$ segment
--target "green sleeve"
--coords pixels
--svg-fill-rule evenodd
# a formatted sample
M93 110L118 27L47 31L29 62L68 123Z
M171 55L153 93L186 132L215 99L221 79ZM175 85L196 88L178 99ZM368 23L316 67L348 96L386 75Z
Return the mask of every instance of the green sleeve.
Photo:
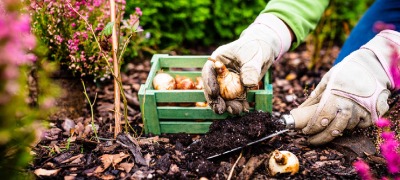
M296 41L292 45L292 49L297 47L300 43L304 41L306 37L316 26L322 15L324 11L327 7L329 3L329 0L270 0L265 9L260 13L267 13L265 12L271 13L275 15L286 23L292 30L296 37Z

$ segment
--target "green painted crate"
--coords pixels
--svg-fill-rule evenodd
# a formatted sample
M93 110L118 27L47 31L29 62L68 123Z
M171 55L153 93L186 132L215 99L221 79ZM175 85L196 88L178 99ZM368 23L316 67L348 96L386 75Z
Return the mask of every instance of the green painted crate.
M188 133L199 134L207 132L212 121L220 119L226 119L228 116L228 112L220 115L214 113L209 107L192 107L170 106L157 106L157 103L204 102L205 100L203 90L153 90L152 81L157 72L161 70L172 75L174 77L177 75L193 78L201 76L201 69L209 56L170 56L166 54L155 54L151 60L151 69L147 79L146 83L141 85L139 92L139 98L142 117L144 123L145 133L159 134L164 133ZM270 83L269 72L263 79L264 87L259 90L250 90L247 94L247 101L254 102L255 106L249 110L259 110L272 112L272 86Z

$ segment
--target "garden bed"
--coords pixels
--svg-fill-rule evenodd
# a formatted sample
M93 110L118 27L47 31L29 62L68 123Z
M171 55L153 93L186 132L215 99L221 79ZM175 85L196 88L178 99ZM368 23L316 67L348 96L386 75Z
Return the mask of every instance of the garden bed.
M128 64L122 78L128 101L129 129L130 135L121 134L114 140L112 127L113 123L113 94L111 81L100 86L91 86L86 88L92 100L98 92L98 97L95 107L95 122L100 128L98 135L100 142L96 141L94 134L90 132L90 128L85 129L90 123L90 113L88 105L81 117L69 119L64 117L54 117L47 135L33 150L35 154L33 162L30 167L31 172L48 172L52 170L51 176L43 176L39 178L62 179L194 179L205 177L209 179L227 179L230 175L233 166L232 179L266 179L271 178L264 162L275 149L292 151L300 160L300 171L294 175L284 174L278 175L277 179L359 179L351 164L357 156L362 156L371 166L373 173L378 176L387 175L385 162L376 151L377 131L372 127L365 131L346 132L342 138L326 145L317 147L306 145L306 136L296 131L290 131L286 133L234 152L209 160L205 159L209 156L246 144L283 128L276 120L281 115L296 107L303 101L331 66L333 60L337 53L337 49L333 49L327 59L322 63L318 71L311 71L307 69L309 55L308 51L302 51L287 53L281 61L273 66L273 114L256 112L242 117L231 118L213 123L209 132L205 135L173 134L164 134L157 136L141 134L143 127L137 94L141 84L145 83L151 64L147 60L139 64ZM392 108L388 117L393 120L400 118L397 111L400 107L396 101L396 97L391 97ZM362 144L358 149L349 146L348 136ZM241 153L242 157L238 160ZM212 52L203 52L207 54ZM139 138L130 138L140 136Z

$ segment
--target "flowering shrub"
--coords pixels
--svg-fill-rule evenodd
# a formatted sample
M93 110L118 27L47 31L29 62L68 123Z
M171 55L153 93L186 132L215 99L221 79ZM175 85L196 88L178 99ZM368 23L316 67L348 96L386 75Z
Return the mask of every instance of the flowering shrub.
M385 158L387 165L387 169L389 173L393 175L395 179L396 179L400 178L400 143L396 140L395 133L396 132L390 131L390 127L391 125L390 121L384 118L380 118L376 123L376 125L384 130L381 135L383 142L380 146L381 153L384 158ZM357 160L359 161L354 162L353 166L355 167L360 177L364 180L370 180L375 179L371 173L368 164L366 163L362 160ZM387 177L382 178L387 180Z
M109 71L106 60L112 61L110 54L111 46L110 33L102 33L110 20L110 8L109 1L105 0L46 0L42 1L36 0L32 0L30 4L33 16L33 30L35 34L42 38L41 40L48 46L50 53L48 59L59 62L70 69L75 73L79 73L81 76L90 75L94 76L95 78L109 76ZM125 25L121 27L121 36L127 35L129 31L126 27L132 26L132 23L138 22L139 16L142 14L139 8L135 14L131 15L129 20L120 21ZM116 3L121 17L123 17L125 8L125 0L117 0ZM94 35L95 35L101 46L100 50Z
M31 73L33 65L41 61L32 52L36 45L36 38L30 32L30 18L27 14L21 13L21 6L20 1L6 0L0 1L0 100L0 176L4 179L21 178L21 168L25 167L30 160L29 151L29 145L31 145L35 137L35 129L39 127L38 119L44 118L48 113L54 99L49 96L41 96L34 98L38 105L32 105L27 102L30 96L28 77L27 75ZM47 93L52 96L55 92L47 92L47 90L54 90L48 81L40 81L40 85L36 86L38 91L44 89L43 86L47 86L43 93ZM41 76L41 80L46 77L44 71L35 71L38 76ZM44 65L35 69L49 68L50 66Z

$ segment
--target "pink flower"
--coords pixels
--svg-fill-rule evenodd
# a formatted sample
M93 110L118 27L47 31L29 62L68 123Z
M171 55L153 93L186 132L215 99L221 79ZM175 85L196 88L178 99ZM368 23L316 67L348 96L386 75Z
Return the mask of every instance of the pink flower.
M25 15L21 16L19 21L16 21L15 26L17 27L15 27L19 32L24 33L30 33L30 17L28 15Z
M394 84L396 89L400 88L400 68L399 70L400 64L400 59L399 54L394 46L392 44L393 53L392 51L391 59L390 70L389 68L392 77L393 77Z
M395 133L391 131L386 131L381 134L381 136L384 140L380 147L381 148L381 152L383 156L387 162L388 171L393 174L400 173L400 153L398 152L399 148L399 142L396 140Z
M138 7L135 8L135 13L139 15L140 16L142 16L142 12L140 8Z
M102 3L102 0L94 0L93 2L93 6L96 7L100 7Z
M372 180L374 179L370 171L370 168L368 164L361 160L359 160L355 162L354 161L353 165L355 168L357 172L361 178L361 179L366 180Z
M61 44L62 43L64 39L59 35L56 35L55 38L57 42L57 44Z
M388 127L390 126L390 121L384 118L379 118L377 122L376 120L376 124L379 128Z

